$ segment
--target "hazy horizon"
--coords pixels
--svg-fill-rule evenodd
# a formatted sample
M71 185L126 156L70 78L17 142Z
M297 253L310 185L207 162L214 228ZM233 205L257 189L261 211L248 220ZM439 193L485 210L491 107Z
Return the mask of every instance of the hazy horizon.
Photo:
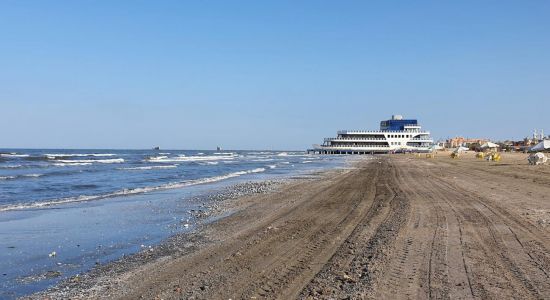
M487 138L495 140L521 139L532 134L533 129L543 129L549 135L550 83L550 3L542 1L524 2L501 1L444 3L435 1L385 3L293 1L257 2L253 1L196 3L175 1L141 2L3 1L0 5L0 65L1 148L144 149L159 146L163 149L253 149L303 150L342 129L378 129L379 123L395 114L418 119L423 128L431 131L434 140L457 136Z

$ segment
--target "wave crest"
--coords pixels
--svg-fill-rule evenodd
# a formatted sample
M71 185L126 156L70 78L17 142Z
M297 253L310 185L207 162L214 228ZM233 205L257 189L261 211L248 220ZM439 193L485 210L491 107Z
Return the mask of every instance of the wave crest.
M38 209L58 205L80 202L84 202L122 196L140 194L155 191L168 189L181 188L195 185L211 183L237 177L248 174L264 172L266 168L258 168L250 170L241 171L230 173L223 175L174 183L170 183L158 186L150 187L145 187L130 189L125 189L108 194L98 195L83 195L76 197L72 197L28 204L19 204L3 206L0 206L0 211L7 211L29 209Z

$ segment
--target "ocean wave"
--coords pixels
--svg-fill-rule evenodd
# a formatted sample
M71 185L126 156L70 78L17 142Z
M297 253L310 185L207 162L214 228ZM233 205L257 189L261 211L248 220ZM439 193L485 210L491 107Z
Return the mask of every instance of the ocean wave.
M158 153L161 155L169 155L172 153L160 152Z
M270 167L268 168L273 169L277 167L276 165L269 165L266 167Z
M85 160L56 160L56 162L65 163L102 163L106 164L111 163L123 163L124 161L125 160L121 158L118 158L114 159L105 159L93 160L89 160L83 159Z
M26 174L21 176L25 177L40 177L44 175L45 174Z
M34 178L43 176L43 174L24 174L20 175L16 175L4 176L0 176L0 180L13 180L21 178Z
M204 165L218 165L219 162L215 161L207 161L205 162L200 162L197 164Z
M55 159L59 157L61 158L66 157L110 157L115 156L118 154L108 153L87 153L69 154L50 154L48 153L43 155L47 157L50 159Z
M223 175L174 183L170 183L158 186L127 189L122 190L111 193L99 195L83 195L76 197L71 197L41 202L26 204L19 204L3 206L0 206L0 212L7 211L30 209L39 209L57 205L81 202L85 202L115 197L139 194L161 190L179 188L190 186L216 182L249 174L265 172L265 168L257 168L251 170L241 171L230 173Z
M19 164L15 165L4 165L0 166L0 169L10 169L21 168L24 166L22 165Z
M164 159L167 159L168 157L169 156L161 155L163 156L158 156L150 157L146 160L152 161L156 161Z
M302 161L302 164L311 163L315 162L314 161L304 160L306 161Z
M19 158L28 157L31 155L27 154L10 153L0 153L0 156L2 157L15 158Z
M205 161L228 160L232 160L236 158L236 156L234 155L217 155L213 156L185 156L169 157L163 156L165 157L153 157L148 159L148 161L155 162L167 163L178 162L192 162Z
M170 169L175 168L179 165L160 165L156 166L148 166L134 167L118 168L118 170L143 170L162 169Z
M23 157L24 160L31 161L48 161L51 159L47 157L42 155L38 155L40 156L29 156Z
M300 152L280 152L282 153L278 153L277 156L289 156L296 157L305 156L309 156L308 154Z
M250 161L257 162L261 162L274 161L275 159L270 158L267 158L263 159L254 159Z
M54 163L53 166L61 167L70 166L83 166L92 165L92 163L81 163L75 162L73 163Z

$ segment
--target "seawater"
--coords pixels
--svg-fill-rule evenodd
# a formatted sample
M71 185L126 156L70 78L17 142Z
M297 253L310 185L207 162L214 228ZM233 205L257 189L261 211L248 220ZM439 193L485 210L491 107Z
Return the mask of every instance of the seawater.
M120 150L0 149L0 298L14 298L42 290L66 278L90 269L96 264L101 264L155 245L172 234L192 229L194 223L189 211L193 209L201 209L200 204L189 200L196 196L243 181L271 179L297 175L343 165L345 161L342 157L309 155L303 152L281 151L246 151Z

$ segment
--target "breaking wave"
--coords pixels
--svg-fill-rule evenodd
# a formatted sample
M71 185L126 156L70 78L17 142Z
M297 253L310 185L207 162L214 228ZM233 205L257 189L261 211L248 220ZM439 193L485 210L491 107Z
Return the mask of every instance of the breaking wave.
M207 161L205 162L200 162L197 164L204 165L218 165L219 162L217 161Z
M17 158L28 157L31 155L27 154L10 153L0 153L0 157Z
M0 176L0 180L12 180L20 178L34 178L43 176L45 174L21 174L23 175L18 175L4 176Z
M125 160L121 158L118 158L114 159L109 159L89 160L85 160L87 159L81 160L56 160L57 162L64 163L73 164L80 163L102 163L106 164L111 163L123 163L124 161Z
M236 155L223 155L201 156L189 156L179 155L181 156L173 157L162 156L152 157L147 160L153 162L167 163L180 162L192 162L207 161L228 160L232 160L236 158Z
M85 153L83 154L43 154L50 159L53 159L67 157L109 157L116 156L116 154L108 153Z
M84 163L74 162L72 163L54 163L53 165L58 167L73 166L83 166L92 165L92 163Z
M23 166L19 164L15 165L4 165L0 166L0 169L11 169L22 168Z
M83 195L76 197L71 197L27 204L19 204L3 206L0 206L0 211L7 211L29 209L38 209L57 205L80 202L84 202L120 196L132 195L145 193L155 191L169 189L179 188L196 185L216 182L249 174L256 173L260 173L265 171L265 168L257 168L251 170L234 172L223 175L206 178L192 180L180 182L164 184L159 186L128 189L118 191L111 193L99 195Z
M147 166L135 167L117 168L120 170L143 170L162 169L168 169L177 168L178 165L160 165L156 166Z

